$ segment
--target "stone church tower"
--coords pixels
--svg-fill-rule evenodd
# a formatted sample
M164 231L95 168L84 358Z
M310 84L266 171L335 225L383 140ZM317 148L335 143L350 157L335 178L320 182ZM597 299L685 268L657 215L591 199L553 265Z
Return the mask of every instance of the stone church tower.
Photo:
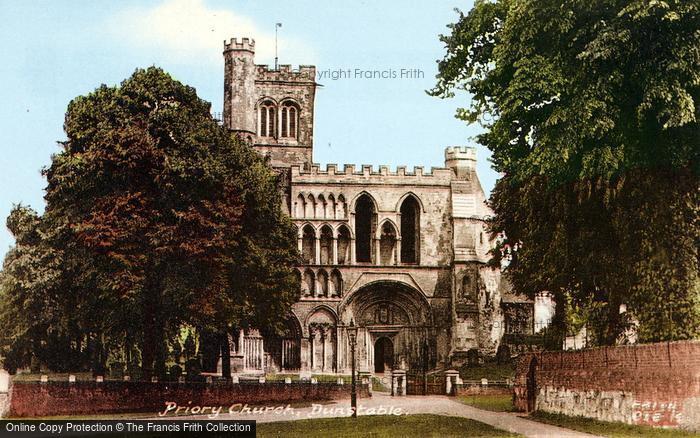
M283 334L253 330L241 333L232 345L234 369L243 372L302 371L322 373L347 372L350 366L346 327L352 320L358 327L358 362L361 370L380 374L398 366L410 371L458 366L470 357L493 355L506 332L533 329L509 324L503 310L522 301L513 298L498 269L486 265L493 244L485 228L490 213L476 170L476 148L448 147L445 151L445 167L426 170L419 166L413 169L329 164L323 169L312 161L315 84L315 67L281 65L278 70L254 63L255 41L247 39L225 41L224 125L249 143L262 154L267 156L282 178L285 208L298 230L298 246L304 262L297 268L303 295L286 316L287 328ZM532 312L532 305L525 302L525 310Z

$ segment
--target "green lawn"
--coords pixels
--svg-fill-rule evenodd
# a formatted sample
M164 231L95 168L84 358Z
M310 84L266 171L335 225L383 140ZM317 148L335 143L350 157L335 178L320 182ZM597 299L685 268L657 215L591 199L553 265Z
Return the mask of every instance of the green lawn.
M512 403L512 395L508 394L509 395L463 395L456 398L462 403L482 409L491 411L502 412L510 412L514 411L514 407Z
M488 425L468 419L435 415L403 415L399 416L361 416L355 419L347 417L341 418L318 419L257 424L257 437L302 437L307 438L320 437L458 437L513 437L518 436L492 427Z
M646 426L634 426L621 423L604 422L583 417L574 417L558 414L547 413L538 411L530 415L531 419L544 423L555 425L587 433L608 437L652 437L669 437L698 437L700 435L676 430L662 429L654 428Z
M480 380L484 378L491 380L503 381L507 379L513 379L515 372L514 365L510 364L504 364L500 365L495 363L488 362L480 366L469 367L465 365L459 369L460 377L465 380Z

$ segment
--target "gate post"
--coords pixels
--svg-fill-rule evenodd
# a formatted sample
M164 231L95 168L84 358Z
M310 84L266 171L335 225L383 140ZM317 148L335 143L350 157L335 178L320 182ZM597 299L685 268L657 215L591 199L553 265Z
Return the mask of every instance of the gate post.
M456 395L457 384L457 380L459 376L459 372L455 370L445 370L446 390L446 395Z
M406 370L396 369L392 371L392 396L406 396Z

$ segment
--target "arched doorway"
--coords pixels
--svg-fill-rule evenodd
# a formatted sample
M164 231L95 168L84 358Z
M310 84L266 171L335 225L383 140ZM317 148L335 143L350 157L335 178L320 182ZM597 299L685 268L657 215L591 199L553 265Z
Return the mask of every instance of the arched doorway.
M394 348L393 343L390 338L383 336L375 340L374 349L374 369L375 373L384 373L385 371L389 371L393 368L394 356Z

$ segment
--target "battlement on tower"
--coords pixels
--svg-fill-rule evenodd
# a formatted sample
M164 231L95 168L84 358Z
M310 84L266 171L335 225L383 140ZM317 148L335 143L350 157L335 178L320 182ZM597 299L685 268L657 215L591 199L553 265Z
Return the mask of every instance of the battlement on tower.
M277 82L282 81L287 82L308 83L310 82L315 83L316 71L316 67L309 65L300 65L297 69L293 69L291 65L283 64L276 70L266 65L256 65L256 81L262 81Z
M246 51L255 52L255 40L248 38L244 38L240 41L236 38L231 38L228 42L224 39L224 52L236 50L241 51Z
M353 164L343 164L342 169L336 164L327 164L324 171L319 164L313 163L310 168L304 168L300 166L291 166L292 179L298 182L307 180L312 181L344 182L348 183L352 182L369 181L380 183L424 185L449 185L452 175L451 169L432 167L427 173L423 166L415 166L411 171L404 166L397 166L393 172L388 165L381 165L377 167L370 165L357 166Z
M460 160L471 160L476 161L477 158L476 153L476 148L467 146L452 146L445 149L445 161Z

